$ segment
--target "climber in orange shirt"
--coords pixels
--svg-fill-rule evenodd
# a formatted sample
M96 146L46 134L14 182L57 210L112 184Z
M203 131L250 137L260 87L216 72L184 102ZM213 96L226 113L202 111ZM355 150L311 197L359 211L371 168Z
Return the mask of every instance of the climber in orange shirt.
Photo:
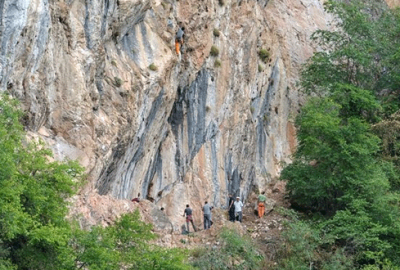
M177 32L175 39L175 47L177 55L180 57L181 53L181 48L183 44L184 32L185 28L181 26L180 26Z

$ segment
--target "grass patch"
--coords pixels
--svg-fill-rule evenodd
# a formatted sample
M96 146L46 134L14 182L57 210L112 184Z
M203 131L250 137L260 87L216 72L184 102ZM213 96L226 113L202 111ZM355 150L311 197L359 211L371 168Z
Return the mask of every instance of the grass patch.
M221 66L221 60L220 59L216 59L214 63L214 67L218 68L219 67Z
M114 77L114 79L113 84L117 87L118 87L122 86L123 82L123 80L122 79L118 77Z
M219 55L219 51L218 46L217 48L214 44L211 48L210 53L211 56L215 57Z
M235 230L224 228L218 238L219 245L211 248L209 247L201 249L196 249L192 251L193 260L192 265L200 269L249 269L256 270L267 269L262 265L264 258L257 246L249 237L242 236Z
M259 56L261 60L265 63L267 63L269 59L270 55L270 52L266 49L261 49L258 53Z
M158 67L153 63L151 63L148 68L153 71L157 71L158 69Z

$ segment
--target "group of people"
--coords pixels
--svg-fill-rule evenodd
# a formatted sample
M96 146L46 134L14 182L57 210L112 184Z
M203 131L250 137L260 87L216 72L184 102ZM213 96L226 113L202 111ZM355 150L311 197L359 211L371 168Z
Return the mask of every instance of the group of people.
M228 205L229 219L232 223L236 221L242 222L243 214L243 204L239 197L236 197L236 200L234 199L232 194L229 194L229 201ZM210 228L213 222L211 216L213 207L209 205L206 200L202 209L203 213L204 222L204 231ZM193 211L187 203L183 216L186 216L187 232L189 232L189 223L191 223L194 231L197 231L193 221ZM258 197L258 214L259 218L263 217L265 210L265 204L266 198L264 190Z
M230 193L229 198L229 207L228 205L229 213L229 220L233 222L237 221L242 222L242 212L243 204L240 200L240 197L236 197L236 201L234 200L232 195ZM263 218L265 211L265 204L266 200L265 191L262 191L258 197L258 214L259 218Z
M204 223L204 230L206 230L210 228L213 223L212 220L212 211L213 207L209 205L207 201L205 201L205 204L202 209L203 213ZM187 226L186 229L188 233L190 232L189 225L189 223L191 223L194 231L197 231L193 221L193 215L192 217L193 211L190 207L189 204L187 204L183 214L183 216L186 216L186 222Z
M242 222L243 214L243 204L239 197L236 197L236 201L230 193L229 195L229 201L228 205L229 219L232 223L236 221ZM204 230L208 229L213 225L212 218L212 211L213 207L209 205L206 200L202 208L203 216ZM189 226L191 222L194 231L197 231L193 221L193 211L188 204L187 204L183 214L184 218L186 215L186 230L189 234ZM258 197L258 215L260 219L263 216L265 211L265 203L266 199L265 192L261 192L261 193ZM140 202L140 192L137 197L131 200L133 202ZM164 207L161 207L160 211L164 211Z

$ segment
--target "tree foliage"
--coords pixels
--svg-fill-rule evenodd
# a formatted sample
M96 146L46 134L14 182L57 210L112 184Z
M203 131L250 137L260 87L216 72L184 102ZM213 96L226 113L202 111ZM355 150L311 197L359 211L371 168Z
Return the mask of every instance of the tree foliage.
M50 269L102 269L106 270L115 269L190 269L191 267L186 263L187 255L184 250L166 249L149 244L148 241L156 237L152 232L152 226L141 221L138 212L122 216L114 225L104 228L100 226L92 227L90 231L83 230L74 222L70 222L65 218L68 211L67 199L75 192L84 178L83 169L74 161L64 162L52 161L51 152L45 148L43 143L32 140L26 140L26 135L19 120L22 115L21 111L17 109L18 103L6 95L0 95L0 102L0 171L0 270L7 269Z
M282 251L283 260L278 269L364 269L400 269L400 225L399 192L400 164L398 160L400 135L398 121L400 80L399 57L399 44L400 14L398 10L390 10L383 2L369 0L345 2L328 1L325 7L337 17L335 31L320 30L313 34L313 38L323 50L311 57L304 67L301 78L302 89L311 96L296 120L299 144L292 163L282 170L282 178L288 180L287 186L293 206L307 214L310 220L306 221L296 218L287 227L286 241L290 248L289 252ZM305 235L302 240L292 240L299 235Z

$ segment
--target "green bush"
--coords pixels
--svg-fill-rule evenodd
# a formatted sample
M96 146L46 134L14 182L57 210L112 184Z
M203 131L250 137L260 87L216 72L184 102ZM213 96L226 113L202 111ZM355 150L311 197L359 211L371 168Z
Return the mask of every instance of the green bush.
M158 67L153 63L151 63L148 68L153 71L157 71L158 69Z
M216 28L214 28L213 33L213 34L215 37L219 37L220 35L220 31Z
M214 67L218 68L219 67L221 66L221 60L220 59L216 59L214 63Z
M201 269L251 269L255 270L260 269L264 269L262 265L264 258L253 241L249 238L245 236L241 236L237 231L224 228L218 239L220 244L211 248L198 249L193 251L192 255L194 258L192 264L194 266Z
M141 221L138 212L122 216L114 225L109 227L95 226L89 231L81 230L77 222L71 223L65 218L68 212L68 205L67 201L75 192L83 180L83 168L79 166L77 162L52 162L48 160L52 152L46 149L43 143L27 143L25 131L19 121L22 115L21 111L17 109L18 103L7 96L3 94L0 99L0 159L2 163L0 170L0 269L38 269L42 270L65 269L81 269L118 270L128 265L131 269L192 269L186 262L187 255L185 250L171 249L165 249L149 244L148 241L156 237L152 232L152 226Z
M94 227L89 231L82 231L78 228L73 234L74 252L79 260L80 264L91 269L121 269L120 265L131 265L131 269L190 269L189 265L185 265L185 261L187 256L185 250L173 249L165 249L146 243L156 237L152 232L152 225L140 221L139 213L137 210L132 214L123 215L113 226L105 227L99 226Z
M116 67L117 65L116 61L114 59L113 61L112 59L111 64Z
M123 82L123 80L122 79L118 77L114 77L114 79L113 84L117 87L118 87L122 86Z
M262 72L264 69L263 65L259 64L258 67L258 72Z
M224 6L225 4L225 0L218 0L220 6Z
M261 49L258 53L259 56L261 60L265 63L267 63L269 59L270 55L269 51L265 49Z
M347 270L354 269L352 256L345 256L344 250L336 248L332 249L327 248L323 249L322 247L328 247L332 240L333 235L327 235L321 232L321 230L310 222L301 220L296 212L292 210L283 210L288 219L284 225L285 229L282 234L282 242L279 246L276 259L274 260L278 262L275 268L277 270L308 270L312 265L312 269L331 270Z
M214 44L211 48L210 53L211 56L215 57L219 55L219 51L218 46L217 48Z

